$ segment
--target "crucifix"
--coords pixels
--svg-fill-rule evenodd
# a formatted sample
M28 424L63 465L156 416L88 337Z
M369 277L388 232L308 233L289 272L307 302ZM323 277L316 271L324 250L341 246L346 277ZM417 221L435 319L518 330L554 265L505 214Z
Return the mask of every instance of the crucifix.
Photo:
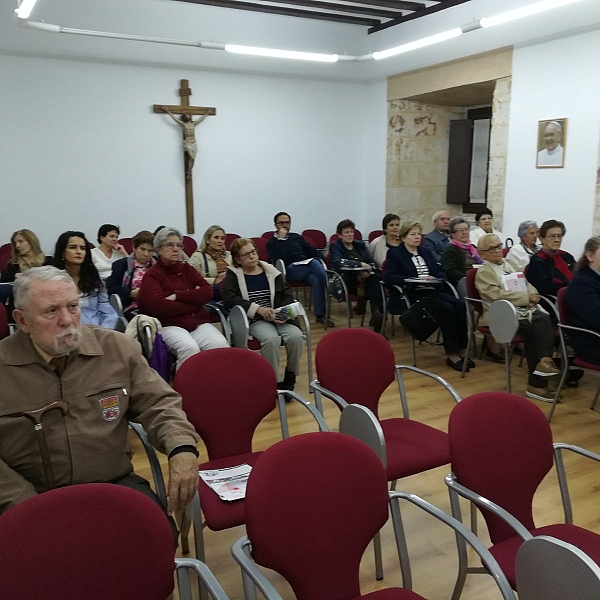
M195 127L205 120L208 115L216 115L216 108L209 107L190 106L189 98L192 93L188 80L182 79L178 90L181 100L181 105L153 105L154 112L168 115L181 127L183 136L184 167L185 173L186 214L187 226L187 234L194 233L194 215L192 171L197 152L197 143L195 137ZM193 120L192 115L201 115L199 119ZM181 115L180 119L174 115Z

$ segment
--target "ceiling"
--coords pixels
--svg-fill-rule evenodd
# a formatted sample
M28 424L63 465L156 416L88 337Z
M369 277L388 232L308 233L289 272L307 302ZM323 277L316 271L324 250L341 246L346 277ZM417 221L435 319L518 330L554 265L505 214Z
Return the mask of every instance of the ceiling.
M270 14L275 14L307 19L322 20L341 23L368 26L371 33L444 10L472 0L424 0L418 1L396 0L261 0L254 2L249 2L245 0L174 0L209 6L216 6L236 10L242 10Z
M235 44L313 52L360 56L375 51L383 50L462 26L478 19L530 4L535 0L473 0L369 34L365 26L226 8L170 0L39 0L30 19L72 28L181 40ZM523 45L600 27L600 0L582 0L572 5L496 27L474 31L439 44L378 61L322 63L230 54L224 51L182 46L43 32L19 27L13 17L16 0L0 0L0 54L148 65L183 69L186 74L191 70L212 70L365 83L384 80L390 76L512 45ZM431 5L435 2L420 2Z

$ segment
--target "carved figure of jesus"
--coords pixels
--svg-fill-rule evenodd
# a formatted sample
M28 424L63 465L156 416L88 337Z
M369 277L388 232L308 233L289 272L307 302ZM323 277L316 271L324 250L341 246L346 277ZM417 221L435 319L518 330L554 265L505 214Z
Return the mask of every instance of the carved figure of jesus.
M162 110L168 114L183 130L183 145L185 160L186 179L191 179L192 175L192 171L197 153L197 143L195 137L195 127L206 119L208 114L203 115L195 121L189 115L185 114L178 118L170 112L166 106L162 106Z

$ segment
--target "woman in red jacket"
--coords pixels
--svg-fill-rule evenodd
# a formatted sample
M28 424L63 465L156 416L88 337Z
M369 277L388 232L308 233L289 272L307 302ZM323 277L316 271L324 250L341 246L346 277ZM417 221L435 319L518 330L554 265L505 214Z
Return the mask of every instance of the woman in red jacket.
M173 228L165 227L158 232L154 239L154 247L158 257L157 263L144 275L138 297L139 312L159 318L163 326L162 336L169 349L177 355L177 369L189 357L201 351L216 348L229 347L226 339L209 321L209 315L204 306L213 298L212 286L189 264L181 262L182 240L180 232Z

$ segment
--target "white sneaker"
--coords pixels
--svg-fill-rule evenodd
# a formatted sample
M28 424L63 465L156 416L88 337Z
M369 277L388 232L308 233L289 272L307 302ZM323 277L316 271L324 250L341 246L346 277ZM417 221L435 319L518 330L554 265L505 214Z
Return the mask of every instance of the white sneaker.
M545 377L552 377L560 374L561 370L556 366L551 358L545 357L540 360L535 369L534 374L538 376Z

